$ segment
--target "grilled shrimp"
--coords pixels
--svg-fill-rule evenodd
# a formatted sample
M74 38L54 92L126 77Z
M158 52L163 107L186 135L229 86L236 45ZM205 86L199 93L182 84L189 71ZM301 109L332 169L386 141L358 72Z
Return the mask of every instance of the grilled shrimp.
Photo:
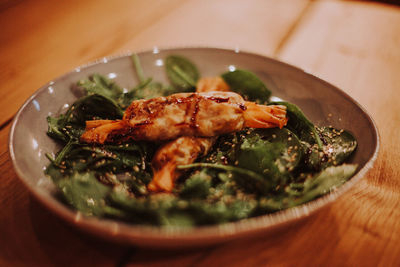
M86 130L81 137L81 142L94 143L114 142L123 139L158 141L169 140L184 136L211 137L241 130L246 127L257 128L268 128L277 127L281 128L287 124L286 106L278 105L265 106L246 101L238 94L231 92L208 92L204 93L179 93L164 97L159 97L147 100L137 100L132 102L125 112L122 120L113 121L109 120L86 121Z
M163 191L166 192L171 192L174 186L174 181L182 174L176 170L176 165L183 165L192 163L200 156L205 156L209 152L217 137L208 137L208 138L184 136L169 142L162 146L156 153L152 160L153 178L147 187L150 191L157 192Z
M207 154L217 139L216 135L240 130L245 127L263 128L282 127L287 123L285 106L264 106L249 102L245 102L239 94L229 93L229 87L220 77L200 79L197 85L197 93L178 94L167 97L162 97L149 100L142 100L134 101L126 111L121 121L100 120L86 121L86 132L82 135L81 140L91 143L101 143L131 139L138 140L158 140L173 139L159 148L152 160L153 178L147 187L152 192L171 192L174 186L174 182L182 173L176 170L177 165L193 163L199 157Z
M176 170L177 165L191 164L200 156L205 156L214 144L217 137L198 137L182 136L177 139L170 141L159 148L152 160L153 178L147 187L149 191L158 192L162 191L167 192L171 192L174 186L174 182L181 176L181 172ZM225 91L229 91L229 87L221 77L213 77L211 78L201 78L197 83L196 88L196 92Z

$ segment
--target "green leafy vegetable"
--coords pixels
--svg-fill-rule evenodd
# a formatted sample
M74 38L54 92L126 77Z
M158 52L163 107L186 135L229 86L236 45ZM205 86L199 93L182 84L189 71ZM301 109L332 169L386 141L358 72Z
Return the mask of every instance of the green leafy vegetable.
M128 108L132 101L140 99L148 99L156 97L165 96L177 92L172 86L166 85L156 82L151 78L146 78L138 56L133 53L132 59L139 81L138 85L129 91L125 92L113 81L102 75L98 74L94 74L87 79L78 82L78 87L83 88L88 95L94 94L103 96L111 100L122 109Z
M217 169L229 172L234 173L236 178L235 180L249 188L258 192L265 193L271 188L270 182L261 175L253 171L246 169L232 166L228 165L224 165L209 163L196 163L192 164L184 165L180 165L176 168L180 169L195 168L197 167Z
M81 98L74 103L65 115L66 119L65 123L75 123L84 124L86 120L100 119L121 119L123 115L123 111L114 100L103 95L93 94Z
M122 96L123 92L123 91L116 83L109 79L104 76L98 74L94 74L88 79L79 81L77 86L80 86L84 88L88 94L96 94L104 96L111 99L116 100Z
M269 182L264 184L269 186L263 190L266 192L270 192L273 188L284 185L290 178L290 171L293 171L299 163L302 156L302 149L301 144L296 135L285 129L264 129L251 132L245 139L241 146L237 156L238 166L244 168L254 171L264 176L264 179ZM243 181L243 185L246 186L246 181Z
M353 135L349 131L340 130L330 127L319 127L321 128L316 128L319 136L323 144L322 149L318 149L314 146L306 144L307 154L305 161L307 167L312 170L320 170L330 166L335 166L340 164L351 155L356 148L357 147L357 143Z
M199 73L195 65L186 58L179 56L175 55L171 55L166 58L166 73L172 84L175 87L180 91L184 92L193 90L195 88L197 80L199 79Z
M121 102L120 100L120 105L124 108L128 107L132 101L140 99L149 99L162 96L166 96L177 92L172 86L161 84L163 83L156 82L151 78L146 78L138 56L135 54L133 54L132 59L135 67L136 73L140 82L138 85L126 93L122 95Z
M99 216L104 214L104 208L106 205L105 198L111 190L109 187L102 184L95 178L95 174L92 172L88 172L83 174L75 173L67 179L62 179L58 181L57 185L60 189L63 195L67 202L73 206L78 210L87 215L94 215Z
M221 76L230 87L232 91L236 92L241 95L245 97L248 101L254 101L260 103L267 103L271 94L271 92L259 78L253 73L249 71L245 70L238 69L231 72L227 72L221 75Z
M273 196L263 197L260 200L255 214L262 214L266 212L272 212L297 206L312 200L333 190L341 185L349 179L356 171L358 165L352 164L345 164L338 166L330 166L314 176L310 175L304 183L292 183L288 185L285 193Z
M208 175L204 172L199 172L194 174L185 181L180 191L179 192L179 196L185 199L193 199L198 198L202 199L206 198L209 194L209 191L211 187L211 176Z
M310 144L317 144L319 149L323 148L322 147L322 142L314 125L304 114L299 107L294 104L287 102L281 101L277 102L272 102L268 105L282 105L286 106L287 110L287 115L289 119L288 122L287 127L297 135L302 141L306 141Z
M65 143L71 140L77 143L85 128L85 121L95 119L121 119L124 111L117 105L115 101L103 95L93 94L81 98L72 105L70 107L65 114L60 115L58 118L54 117L47 117L48 127L47 135L48 135Z
M143 69L141 65L141 64L140 60L137 54L133 54L132 56L132 60L134 64L136 72L137 75L140 83L141 84L145 83L148 80L145 77Z
M47 117L48 127L48 129L47 134L52 137L56 139L58 139L62 141L67 142L70 138L67 134L63 129L66 123L65 124L65 120L66 120L64 115L59 115L61 116L57 118L53 117Z
M321 160L321 168L325 168L329 166L338 165L342 163L353 153L357 146L357 142L355 138L349 131L343 130L339 130L332 127L320 127L319 131L321 138L324 144L323 147L323 154Z
M166 96L172 94L176 92L174 88L170 86L166 86L160 83L148 81L146 80L145 82L124 95L123 103L125 108L126 107L130 105L129 104L134 100L143 99L149 99L162 96Z
M304 184L303 196L297 200L296 199L295 205L301 204L311 200L319 196L327 193L333 190L337 187L341 185L351 177L355 172L358 166L354 164L344 164L339 166L332 166L325 169L316 175L311 179L307 180Z
M78 86L87 94L71 105L65 114L47 118L48 126L47 134L63 146L57 154L45 154L51 162L44 173L51 177L59 189L62 197L69 205L84 214L119 219L130 223L174 227L189 227L224 223L274 212L302 204L328 193L348 180L356 171L357 165L343 164L357 148L357 142L350 132L329 127L316 127L296 105L286 102L273 102L287 107L288 125L282 129L248 129L219 136L210 152L195 163L176 167L183 175L177 180L173 194L153 194L146 189L152 178L152 159L161 143L129 141L114 144L94 145L79 142L87 120L100 119L117 120L122 118L124 111L134 100L158 97L194 89L199 76L196 66L186 58L173 55L166 58L166 72L173 86L153 81L152 77L146 77L138 56L133 54L132 59L139 83L129 91L123 90L111 79L99 74L93 74L87 79L79 81ZM241 69L221 75L231 88L249 100L264 103L268 102L271 93L254 73Z

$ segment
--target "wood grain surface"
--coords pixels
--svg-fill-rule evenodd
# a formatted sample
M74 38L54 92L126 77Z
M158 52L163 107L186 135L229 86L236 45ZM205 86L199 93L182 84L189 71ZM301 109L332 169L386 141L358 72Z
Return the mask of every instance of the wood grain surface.
M361 103L372 116L378 127L381 139L381 149L376 165L364 181L356 186L352 191L332 206L332 210L342 229L340 242L333 248L350 253L343 257L346 263L356 264L362 262L372 266L395 266L400 264L400 226L399 222L400 210L400 164L399 160L400 136L397 129L400 124L400 77L398 73L400 66L400 8L373 4L323 1L314 4L304 16L302 21L279 55L281 59L299 66L338 86ZM314 240L318 236L309 236Z
M397 266L400 262L400 190L399 135L396 129L400 122L400 107L397 103L400 96L400 48L400 8L387 5L365 2L288 0L264 1L260 0L242 1L181 0L163 1L116 1L98 0L76 1L26 0L0 6L0 78L2 82L0 93L0 266L225 266ZM150 49L154 46L166 47L193 45L239 48L277 58L300 67L340 87L364 106L376 121L381 135L381 149L376 165L366 178L331 206L273 236L231 243L213 247L182 251L152 250L109 243L77 231L53 215L33 199L18 179L12 167L7 148L7 141L11 119L25 99L44 83L79 65L98 58L131 50Z
M238 47L266 54L271 54L307 5L308 0L275 0L271 1L251 0L246 3L240 0L199 1L165 0L150 1L140 0L97 1L91 0L82 1L74 0L60 3L47 0L26 0L0 12L0 22L2 26L0 38L0 79L5 90L0 90L0 125L12 117L25 100L42 85L56 77L78 66L101 57L124 53L128 50L135 51L146 49L151 49L155 46L165 47L172 46L189 46L203 45L233 48Z

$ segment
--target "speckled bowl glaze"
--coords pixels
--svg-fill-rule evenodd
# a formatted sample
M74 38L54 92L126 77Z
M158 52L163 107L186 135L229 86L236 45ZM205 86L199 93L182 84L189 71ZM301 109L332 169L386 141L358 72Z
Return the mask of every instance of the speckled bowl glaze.
M80 229L114 241L153 247L183 247L209 245L231 240L263 234L267 234L307 216L334 201L363 177L372 166L377 156L379 141L377 130L373 120L358 103L338 88L300 69L267 57L239 51L214 48L194 48L156 49L138 53L146 74L161 82L168 82L163 66L165 57L171 54L177 54L187 57L197 65L202 76L215 76L234 68L248 69L256 73L265 83L275 96L297 104L312 121L319 125L329 125L350 130L358 140L358 147L350 162L358 163L358 172L346 183L332 192L303 205L272 214L221 225L201 227L188 229L182 228L166 228L132 225L114 220L83 216L58 200L55 196L56 189L51 180L43 174L49 162L44 153L58 151L59 147L53 140L46 135L47 127L46 116L62 113L77 97L71 88L77 81L94 73L106 75L123 87L130 88L138 83L129 55L111 58L105 58L78 68L48 83L34 93L20 109L13 122L9 139L9 150L16 172L22 181L37 199L52 211Z

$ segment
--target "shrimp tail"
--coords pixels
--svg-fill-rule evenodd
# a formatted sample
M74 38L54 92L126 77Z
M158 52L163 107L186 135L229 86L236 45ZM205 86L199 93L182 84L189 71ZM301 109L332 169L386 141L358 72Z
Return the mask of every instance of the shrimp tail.
M107 139L111 133L116 131L120 131L126 128L126 123L121 120L94 120L90 121L86 121L86 127L85 132L81 135L80 140L87 143L98 143L103 144Z
M147 185L148 190L154 192L171 192L174 187L174 182L177 176L176 171L176 163L171 162L167 162L161 169L157 170L153 170L154 172L152 181Z
M230 91L230 88L228 84L219 76L216 77L202 78L198 80L198 81L196 85L196 91L197 93L201 92L224 91Z
M287 123L288 119L286 116L286 107L282 105L272 105L268 106L264 105L260 105L252 102L245 102L246 109L244 113L245 123L245 127L256 128L271 128L276 127L283 128Z

